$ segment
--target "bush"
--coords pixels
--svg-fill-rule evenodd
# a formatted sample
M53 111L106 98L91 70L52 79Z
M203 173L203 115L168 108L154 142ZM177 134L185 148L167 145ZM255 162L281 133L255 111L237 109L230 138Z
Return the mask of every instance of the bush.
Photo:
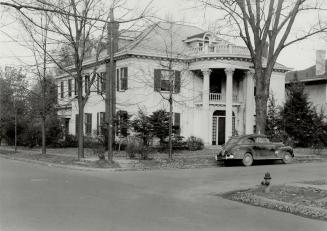
M199 150L203 149L204 145L204 144L201 138L198 138L194 136L192 136L188 138L186 142L187 144L188 149L191 151Z
M125 150L127 154L128 154L130 158L135 158L136 154L140 155L141 159L147 159L148 157L148 150L141 139L137 137L133 136L129 136L127 139L127 145Z

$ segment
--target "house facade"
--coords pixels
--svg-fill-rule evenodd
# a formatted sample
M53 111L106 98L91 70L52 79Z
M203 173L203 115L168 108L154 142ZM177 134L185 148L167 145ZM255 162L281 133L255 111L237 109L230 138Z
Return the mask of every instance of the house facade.
M169 104L167 100L169 93L169 81L173 80L173 100L174 124L179 127L179 133L186 138L190 136L201 137L206 145L220 145L225 143L230 136L237 134L249 134L254 132L255 124L255 81L253 77L253 65L247 48L235 45L197 27L176 24L158 23L137 34L133 37L125 37L121 36L118 51L115 55L117 88L116 93L116 111L133 116L141 109L148 114L159 109L169 110ZM105 108L103 82L106 70L107 54L102 54L101 58L102 62L97 68L97 77L91 88L89 99L85 107L85 135L94 135L99 129L104 120ZM78 111L75 85L74 80L66 75L57 76L59 109L58 113L62 118L70 134L76 134L77 129L76 122ZM283 104L285 95L285 74L287 67L276 63L271 80L271 90L278 104ZM93 67L91 61L85 61L85 79L84 86L88 86Z
M327 73L326 64L327 62L324 58L322 62L317 58L317 63L309 68L303 70L291 71L286 73L286 87L293 82L300 82L304 84L304 92L308 97L308 101L312 103L318 113L323 112L327 116Z

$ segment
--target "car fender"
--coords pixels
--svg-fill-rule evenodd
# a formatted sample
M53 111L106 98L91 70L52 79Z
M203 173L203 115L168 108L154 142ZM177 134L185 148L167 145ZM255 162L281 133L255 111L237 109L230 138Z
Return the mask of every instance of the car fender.
M289 146L285 146L280 148L279 149L280 153L287 152L291 153L292 157L294 157L293 148Z

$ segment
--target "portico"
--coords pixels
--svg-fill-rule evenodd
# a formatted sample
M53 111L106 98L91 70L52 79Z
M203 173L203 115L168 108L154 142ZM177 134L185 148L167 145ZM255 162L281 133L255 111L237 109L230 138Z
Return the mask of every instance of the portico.
M200 70L203 77L202 94L201 102L198 102L197 105L202 108L203 116L201 123L204 130L204 143L211 145L216 145L221 144L221 140L227 141L232 135L241 134L248 134L253 133L254 117L254 88L253 73L247 69L242 69L234 67L228 67L224 68L205 68ZM220 137L219 141L217 141L218 133ZM221 114L217 118L217 112ZM224 134L224 139L220 138Z

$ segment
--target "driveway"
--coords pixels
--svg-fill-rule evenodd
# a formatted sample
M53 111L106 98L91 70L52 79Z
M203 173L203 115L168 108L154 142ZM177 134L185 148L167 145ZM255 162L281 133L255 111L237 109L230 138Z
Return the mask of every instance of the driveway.
M314 163L283 165L263 165L246 168L241 166L202 169L141 171L133 172L83 171L55 168L28 163L5 159L0 159L0 231L75 230L134 230L150 231L173 230L263 230L327 230L327 223L319 221L226 200L216 195L234 189L251 187L259 183L267 170L271 173L273 184L326 178L327 163Z

